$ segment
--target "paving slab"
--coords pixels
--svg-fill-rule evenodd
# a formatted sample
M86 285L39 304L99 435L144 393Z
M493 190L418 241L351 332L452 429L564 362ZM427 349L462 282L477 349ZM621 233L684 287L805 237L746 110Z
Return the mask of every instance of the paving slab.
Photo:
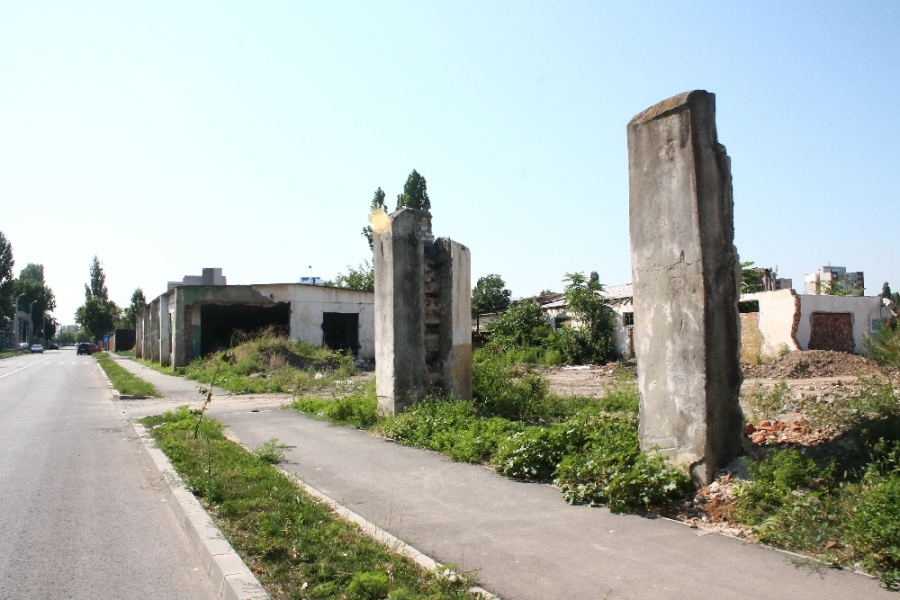
M480 466L452 462L436 453L401 446L366 433L321 422L289 409L254 412L247 407L219 406L211 409L209 415L227 424L230 433L251 448L275 437L289 446L284 467L335 500L440 562L456 564L459 570L472 570L480 584L506 600L626 598L647 599L710 597L719 599L774 598L809 599L894 597L873 579L850 571L804 566L798 557L721 535L701 532L667 519L611 514L607 509L568 505L553 486L515 482Z

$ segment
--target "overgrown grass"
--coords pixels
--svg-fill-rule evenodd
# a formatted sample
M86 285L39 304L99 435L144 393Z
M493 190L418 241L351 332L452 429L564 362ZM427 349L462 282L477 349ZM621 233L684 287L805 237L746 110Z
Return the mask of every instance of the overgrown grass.
M446 600L468 598L466 582L423 571L412 561L394 553L361 534L357 527L336 519L326 507L311 499L271 464L283 448L274 440L251 453L223 437L221 424L208 418L203 421L199 438L192 437L197 417L184 406L175 411L142 420L183 479L188 489L198 496L231 543L274 598L321 599L344 598L358 600L377 599L404 600L427 599Z
M234 393L297 393L327 386L337 380L348 378L356 372L352 356L324 348L317 348L311 344L267 331L248 338L239 339L235 347L195 360L186 367L172 370L146 360L137 359L141 363L164 373L180 375L204 383L211 383L215 375L215 385Z
M356 394L341 399L299 398L291 407L332 421L374 430L401 444L438 451L457 461L490 464L500 473L521 480L555 482L570 503L606 504L614 511L663 511L673 508L689 490L689 480L684 471L665 465L663 459L641 452L638 441L636 415L639 400L631 374L622 369L603 398L560 397L550 393L545 379L523 367L483 350L475 353L472 401L426 399L394 417L377 420L374 383Z
M11 350L9 351L0 351L0 359L3 359L30 353L26 350Z
M96 359L120 394L126 395L139 396L161 397L161 394L152 383L146 381L135 376L119 365L105 352L100 352L93 355Z
M114 353L120 356L134 358L135 356L135 350L131 349L133 350L115 350Z

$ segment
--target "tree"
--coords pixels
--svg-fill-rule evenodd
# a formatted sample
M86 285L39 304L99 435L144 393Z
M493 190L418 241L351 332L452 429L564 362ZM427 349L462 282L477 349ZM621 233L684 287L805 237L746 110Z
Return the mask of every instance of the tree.
M397 206L395 210L399 210L403 208L409 208L421 210L430 210L431 206L427 191L427 186L425 178L420 175L416 170L413 170L408 177L403 189L403 193L398 195L397 200Z
M882 290L881 297L887 299L891 299L892 297L892 292L888 282L884 282Z
M102 336L113 331L117 320L120 318L121 310L114 302L108 299L108 291L105 285L105 275L98 257L94 256L90 269L90 285L85 285L85 303L76 310L75 318L77 323L95 340L99 340Z
M43 283L45 283L44 274L44 268L42 264L28 263L24 269L20 273L19 278L24 280L27 279Z
M120 324L123 325L122 329L135 329L137 313L148 304L141 288L136 288L131 297L129 306L125 310Z
M825 281L820 283L821 294L837 296L862 296L864 291L858 283L851 283L847 278L844 278L832 281Z
M486 326L491 333L490 343L494 348L504 351L542 346L550 336L552 331L539 304L532 300L525 300L511 304L506 312L501 315L498 320Z
M564 280L567 311L571 316L573 325L555 330L554 346L562 353L565 360L571 364L597 363L602 364L608 361L613 355L612 333L613 329L612 311L601 294L603 287L598 278L586 280L582 273L567 273Z
M762 287L762 279L758 270L753 267L754 262L750 261L745 262L741 262L741 284L740 293L743 294L761 291Z
M479 278L472 292L472 315L476 316L494 312L498 312L506 309L510 303L511 291L505 287L505 283L499 274L490 274L486 276Z
M0 231L0 325L7 323L14 309L13 304L13 272L14 262L12 248L11 244L2 231Z
M379 208L387 212L387 208L385 204L385 193L382 188L378 187L371 202L370 211L374 210ZM373 248L373 231L372 226L368 225L362 228L362 234L367 240L367 241L371 251Z
M325 282L323 286L355 290L361 291L374 292L374 269L372 263L366 260L356 269L347 265L348 274L338 273L334 280Z

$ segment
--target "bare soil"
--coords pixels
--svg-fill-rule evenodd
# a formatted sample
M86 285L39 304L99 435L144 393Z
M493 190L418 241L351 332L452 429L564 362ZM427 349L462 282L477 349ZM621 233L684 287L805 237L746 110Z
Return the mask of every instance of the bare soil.
M818 350L792 352L771 363L757 365L741 364L745 379L808 379L826 377L867 376L878 376L883 374L874 360L852 354L842 352Z

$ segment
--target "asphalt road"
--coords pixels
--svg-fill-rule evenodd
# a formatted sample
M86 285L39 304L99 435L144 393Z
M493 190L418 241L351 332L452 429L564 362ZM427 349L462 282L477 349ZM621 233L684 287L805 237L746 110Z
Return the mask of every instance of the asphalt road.
M216 596L187 540L150 475L149 467L139 452L138 442L120 419L98 365L90 356L76 356L74 350L61 350L0 360L0 600L118 598L211 599Z

